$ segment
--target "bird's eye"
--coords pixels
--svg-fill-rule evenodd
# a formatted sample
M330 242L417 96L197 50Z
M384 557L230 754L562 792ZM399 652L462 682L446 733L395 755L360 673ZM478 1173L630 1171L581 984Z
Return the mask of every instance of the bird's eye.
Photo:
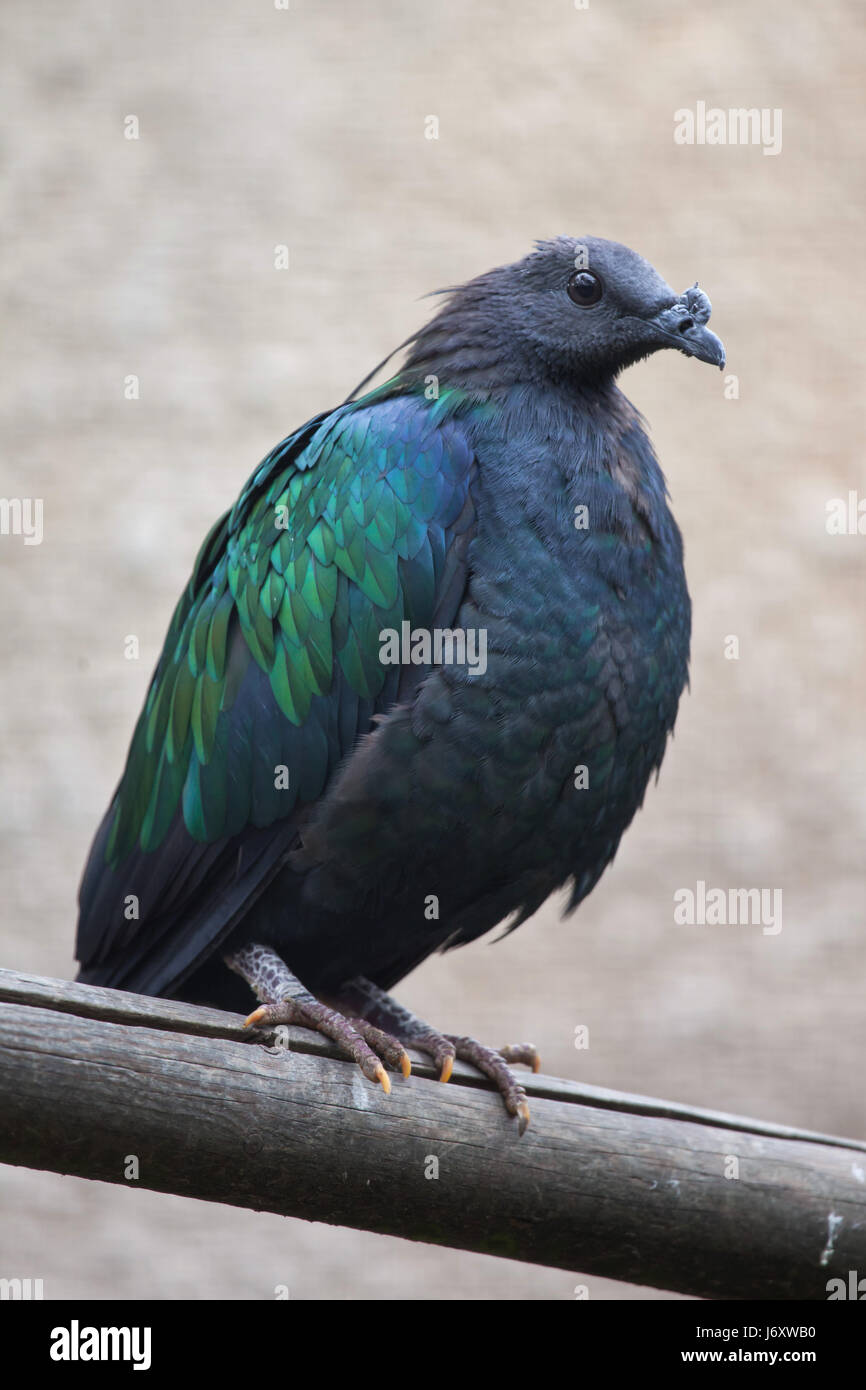
M567 292L572 301L581 307L590 307L595 304L601 299L603 292L603 286L599 277L590 271L579 271L572 275L567 284Z

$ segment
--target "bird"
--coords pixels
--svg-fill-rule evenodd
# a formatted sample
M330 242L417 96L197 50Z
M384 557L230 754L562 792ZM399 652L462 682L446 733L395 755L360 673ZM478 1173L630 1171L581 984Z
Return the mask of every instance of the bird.
M540 1066L531 1043L494 1049L472 1038L441 1033L392 999L392 988L433 952L455 949L501 926L511 932L563 887L571 913L599 881L660 766L688 675L691 615L680 534L645 423L616 384L622 370L665 348L723 369L725 348L707 325L712 305L697 284L678 296L646 259L619 243L595 236L538 240L527 256L443 291L435 314L334 409L315 416L273 448L206 536L170 623L115 793L93 842L80 887L76 954L81 982L244 1011L251 1030L293 1023L322 1033L388 1093L391 1070L410 1075L409 1047L429 1056L445 1081L458 1057L488 1076L521 1135L530 1121L527 1094L512 1065ZM369 385L398 352L402 362L382 384Z

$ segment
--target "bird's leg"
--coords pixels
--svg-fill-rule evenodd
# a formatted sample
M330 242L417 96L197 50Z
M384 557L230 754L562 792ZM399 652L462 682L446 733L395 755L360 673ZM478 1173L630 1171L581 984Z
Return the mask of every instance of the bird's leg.
M510 1045L497 1051L471 1038L442 1035L365 978L357 976L340 990L340 1002L352 1011L372 1021L405 1044L431 1056L440 1068L440 1080L445 1081L450 1077L455 1056L472 1064L493 1081L502 1096L508 1112L518 1118L520 1135L524 1132L529 1122L529 1108L525 1091L510 1071L508 1063L523 1063L538 1071L541 1064L536 1049L530 1044Z
M380 1083L387 1094L390 1090L390 1081L381 1059L408 1076L411 1070L410 1059L400 1041L366 1019L352 1019L315 998L292 973L280 957L269 947L251 944L224 958L226 964L246 981L263 1004L245 1019L245 1026L272 1026L280 1024L293 1024L313 1029L336 1042L359 1066L367 1079Z

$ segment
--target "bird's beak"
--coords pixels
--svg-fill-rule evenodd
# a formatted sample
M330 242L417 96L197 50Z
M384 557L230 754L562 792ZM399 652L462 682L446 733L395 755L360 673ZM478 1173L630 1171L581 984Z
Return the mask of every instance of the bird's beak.
M665 344L679 349L687 355L723 369L727 360L723 343L706 325L711 313L711 304L706 294L695 285L678 298L675 302L645 321L655 335L663 340Z

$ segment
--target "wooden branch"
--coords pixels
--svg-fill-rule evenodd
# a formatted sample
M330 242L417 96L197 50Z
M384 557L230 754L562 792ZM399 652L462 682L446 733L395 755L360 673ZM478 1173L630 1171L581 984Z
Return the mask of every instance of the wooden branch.
M435 1082L429 1061L418 1057L408 1082L396 1077L388 1098L324 1040L304 1029L286 1029L290 1046L265 1046L249 1037L234 1014L0 970L0 1161L122 1184L134 1155L140 1184L147 1188L466 1249L707 1297L825 1300L828 1280L866 1267L866 1144L548 1078L526 1076L533 1122L522 1139L486 1081L461 1064L447 1087Z

